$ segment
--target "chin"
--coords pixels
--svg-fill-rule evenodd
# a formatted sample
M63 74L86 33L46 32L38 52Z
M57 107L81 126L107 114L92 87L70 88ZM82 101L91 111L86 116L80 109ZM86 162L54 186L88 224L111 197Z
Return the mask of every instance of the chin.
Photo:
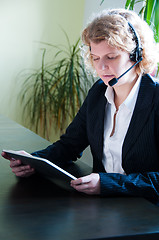
M109 81L103 80L102 78L103 83L107 86L109 85Z

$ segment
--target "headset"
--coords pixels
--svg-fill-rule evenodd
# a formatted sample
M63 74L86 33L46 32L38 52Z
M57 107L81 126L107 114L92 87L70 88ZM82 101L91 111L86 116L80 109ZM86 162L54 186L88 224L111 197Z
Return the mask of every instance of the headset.
M136 62L140 60L141 60L142 56L142 52L143 50L141 44L140 38L138 34L135 30L131 23L129 21L128 24L132 30L132 33L133 31L135 37L136 47L133 52L133 53L130 54L130 60Z
M134 39L136 43L136 47L132 53L130 55L130 60L134 62L135 62L130 68L117 78L114 78L109 81L108 84L111 86L115 85L122 76L124 75L134 67L141 61L142 61L143 57L142 59L142 51L143 51L139 35L138 34L135 30L131 23L129 22L128 21L129 28L130 26L132 33L133 31L134 37Z

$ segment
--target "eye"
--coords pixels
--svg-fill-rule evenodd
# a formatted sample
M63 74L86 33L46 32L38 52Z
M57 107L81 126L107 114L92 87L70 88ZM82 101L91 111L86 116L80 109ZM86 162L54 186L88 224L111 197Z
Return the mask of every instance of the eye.
M106 57L110 60L112 60L117 58L116 54L115 56L108 56Z
M98 58L93 58L93 61L98 61L100 59Z

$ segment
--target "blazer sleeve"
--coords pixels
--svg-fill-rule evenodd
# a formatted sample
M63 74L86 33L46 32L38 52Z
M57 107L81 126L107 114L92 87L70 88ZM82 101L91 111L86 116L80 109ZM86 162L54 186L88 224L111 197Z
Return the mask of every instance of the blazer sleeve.
M144 174L138 173L133 173L128 175L124 175L117 173L99 173L100 177L101 187L101 195L104 196L126 196L143 197L152 202L155 204L159 205L159 173L157 172L149 172Z

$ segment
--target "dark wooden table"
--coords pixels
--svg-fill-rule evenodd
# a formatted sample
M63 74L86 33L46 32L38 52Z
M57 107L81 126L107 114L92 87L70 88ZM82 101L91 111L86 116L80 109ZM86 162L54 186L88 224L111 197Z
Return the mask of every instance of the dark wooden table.
M106 198L85 196L74 191L68 191L56 185L52 182L39 176L34 176L26 179L18 180L11 171L9 166L9 162L1 157L0 160L0 239L11 240L60 240L99 239L127 239L125 240L134 239L159 239L159 208L143 199L137 198ZM0 152L3 148L16 150L23 149L29 152L46 147L49 143L29 130L0 115Z

